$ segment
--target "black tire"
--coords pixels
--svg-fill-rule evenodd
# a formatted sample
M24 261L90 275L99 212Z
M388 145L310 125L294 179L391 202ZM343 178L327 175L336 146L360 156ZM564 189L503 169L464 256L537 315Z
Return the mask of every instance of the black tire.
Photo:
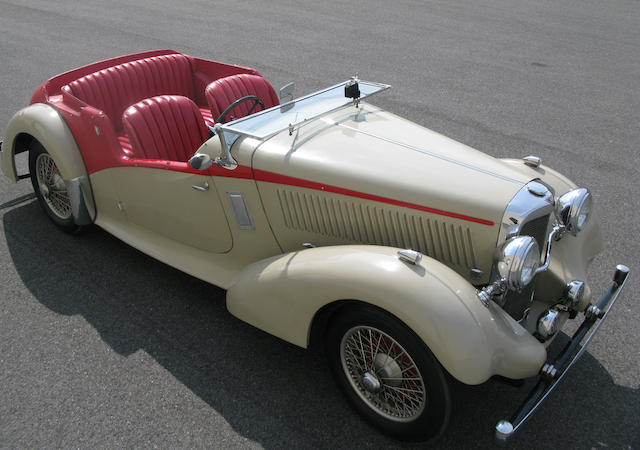
M53 223L64 232L74 234L79 232L82 228L75 223L72 216L67 192L56 165L47 151L38 141L34 141L29 148L29 168L32 185L40 205L46 214ZM53 163L49 172L38 175L38 169L43 167L47 163Z
M330 323L326 335L326 350L330 366L338 384L354 407L378 430L403 440L425 440L441 435L447 426L451 410L451 402L448 385L442 368L430 350L410 329L399 320L386 312L372 307L350 307L339 311ZM366 362L356 356L357 348L363 348Z

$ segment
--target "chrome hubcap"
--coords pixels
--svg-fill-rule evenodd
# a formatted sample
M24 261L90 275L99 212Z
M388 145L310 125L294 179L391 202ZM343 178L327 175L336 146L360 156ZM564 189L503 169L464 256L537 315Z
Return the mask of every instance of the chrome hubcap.
M400 366L392 357L385 353L378 353L373 360L373 364L375 372L385 379L387 384L391 386L400 386L402 382L402 370Z
M50 210L59 218L65 220L71 218L71 209L69 197L65 184L55 163L51 156L43 152L37 157L35 167L38 186L40 192Z
M371 393L378 393L382 389L382 385L380 381L376 375L370 372L366 372L362 378L362 382L366 390Z
M347 331L341 341L340 352L342 367L351 385L360 398L371 408L379 414L391 420L402 422L411 421L422 413L426 405L426 391L422 375L408 352L394 339L383 331L367 326L356 326Z

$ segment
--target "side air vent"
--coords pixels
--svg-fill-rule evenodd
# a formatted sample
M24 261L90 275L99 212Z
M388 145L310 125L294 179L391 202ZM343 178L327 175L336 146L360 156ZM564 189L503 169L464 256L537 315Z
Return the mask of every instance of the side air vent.
M472 234L470 228L444 220L435 220L421 213L411 214L382 207L362 204L319 195L315 195L286 189L279 189L277 193L285 224L288 229L310 232L341 240L357 243L389 246L415 249L424 254L449 264L472 268L477 264Z

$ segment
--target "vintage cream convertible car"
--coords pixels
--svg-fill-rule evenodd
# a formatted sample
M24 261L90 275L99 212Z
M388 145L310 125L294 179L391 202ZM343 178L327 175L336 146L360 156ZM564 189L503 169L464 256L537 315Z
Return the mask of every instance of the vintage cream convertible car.
M255 69L209 61L166 50L125 56L85 66L54 77L38 88L29 106L18 112L7 125L2 153L2 170L12 181L30 177L41 207L58 227L71 233L94 223L136 248L184 272L227 289L227 307L234 316L300 347L323 344L336 380L356 409L379 429L404 439L425 439L443 432L451 410L447 374L466 384L481 384L494 375L515 379L539 376L539 382L514 416L497 424L496 436L504 441L522 425L582 352L622 289L629 269L618 265L610 287L599 301L593 301L585 270L601 246L590 193L532 157L498 160L369 104L367 99L390 86L352 79L306 96L280 103L292 86L278 94ZM548 361L546 349L566 320L581 314L583 320L577 332L557 358ZM29 152L29 174L17 174L14 154Z

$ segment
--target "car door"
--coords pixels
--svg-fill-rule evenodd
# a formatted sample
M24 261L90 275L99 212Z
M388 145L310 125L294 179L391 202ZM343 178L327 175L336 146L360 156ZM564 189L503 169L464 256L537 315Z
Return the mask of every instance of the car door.
M165 161L167 168L148 167L158 164L149 163L146 167L138 162L135 167L122 168L114 174L118 195L121 200L119 206L130 222L173 241L212 253L224 253L232 248L232 237L222 205L211 176L205 174L191 173L185 163L172 163L180 167L171 167L171 162Z

